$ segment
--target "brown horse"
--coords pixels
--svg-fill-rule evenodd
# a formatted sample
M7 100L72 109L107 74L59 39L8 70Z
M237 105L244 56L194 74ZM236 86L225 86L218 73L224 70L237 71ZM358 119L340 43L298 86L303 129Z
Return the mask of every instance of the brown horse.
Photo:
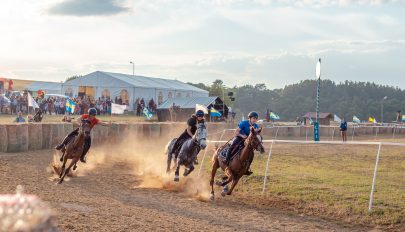
M76 169L76 165L80 158L83 152L84 146L84 144L86 136L89 136L91 128L90 127L90 121L86 120L82 120L81 124L79 128L78 135L67 144L66 146L67 147L62 149L63 153L61 158L61 162L63 158L63 163L59 177L60 179L58 183L58 184L62 184L64 178L69 172L72 166L74 166L74 170ZM65 171L65 167L68 159L72 159L67 169Z
M211 200L215 200L214 189L214 179L218 168L221 167L225 173L228 179L218 185L225 186L221 194L224 198L225 195L231 195L235 187L240 179L246 172L250 164L253 160L254 156L254 150L260 151L260 153L264 153L264 146L262 142L262 138L260 134L261 128L257 131L251 126L251 132L246 141L246 145L239 154L236 155L230 163L228 168L219 156L220 153L223 147L221 147L215 151L212 161L213 161L210 184L212 190L211 193ZM227 184L231 182L231 186L228 192Z

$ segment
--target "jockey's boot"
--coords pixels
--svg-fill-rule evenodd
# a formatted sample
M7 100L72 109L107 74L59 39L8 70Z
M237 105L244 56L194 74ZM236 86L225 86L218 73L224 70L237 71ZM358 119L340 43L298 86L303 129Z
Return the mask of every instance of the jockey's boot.
M248 169L247 169L244 175L250 176L252 173L253 175L253 173L250 168Z

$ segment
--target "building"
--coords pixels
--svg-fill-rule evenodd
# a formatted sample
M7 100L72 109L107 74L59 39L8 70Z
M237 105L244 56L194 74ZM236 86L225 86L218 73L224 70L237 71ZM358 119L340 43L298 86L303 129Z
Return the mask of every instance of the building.
M224 108L225 110L225 116L226 118L229 110L227 106L223 104L223 100L218 97L212 96L214 97L195 97L187 98L181 97L168 99L158 107L157 111L158 121L184 121L188 119L190 115L195 113L196 104L202 105L210 109L214 109L222 114ZM173 114L173 107L173 104L175 106L175 110ZM211 120L207 115L206 120Z
M121 98L123 103L128 104L130 108L132 108L137 99L144 99L147 103L151 98L159 105L170 98L177 97L184 97L188 98L195 97L208 97L208 91L200 89L182 82L175 80L123 74L107 72L97 71L66 82L62 85L62 94L72 97L85 96L97 99L100 98L109 98L113 100L116 98Z
M330 122L334 120L334 115L330 113L319 113L319 124L322 125L330 125ZM307 125L311 125L311 119L314 123L316 120L316 112L309 112L302 116L302 117L304 120L304 124Z
M36 96L36 93L40 90L46 93L47 94L61 94L62 87L62 83L58 82L51 82L39 81L29 80L13 79L7 78L9 79L1 78L0 79L0 92L5 91L3 90L18 91L22 91L26 90L30 92L34 96Z

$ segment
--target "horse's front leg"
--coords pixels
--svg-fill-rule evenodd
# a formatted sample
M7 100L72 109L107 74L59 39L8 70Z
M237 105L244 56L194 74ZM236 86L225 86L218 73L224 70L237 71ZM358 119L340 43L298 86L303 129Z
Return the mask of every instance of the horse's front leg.
M179 172L181 159L178 159L175 173L174 181L178 182L179 180Z
M183 174L183 176L188 176L195 168L193 164L193 160L191 163L191 164L188 165Z
M219 162L217 158L215 158L215 162L214 160L212 167L210 183L211 189L211 195L210 199L213 200L215 199L214 190L214 180L217 170L219 167Z
M62 184L63 181L65 177L69 172L72 167L72 166L76 164L78 160L78 158L76 158L72 159L72 160L68 167L64 173L62 177L59 181L58 184Z
M227 195L231 195L240 178L234 178L231 184L231 186L228 192L227 191Z
M67 160L68 160L66 156L64 156L63 162L59 176L59 178L62 178L63 173L64 173Z

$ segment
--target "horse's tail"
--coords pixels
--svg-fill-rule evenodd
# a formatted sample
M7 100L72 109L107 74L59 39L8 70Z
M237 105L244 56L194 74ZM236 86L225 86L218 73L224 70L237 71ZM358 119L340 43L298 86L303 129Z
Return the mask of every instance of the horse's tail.
M169 151L173 148L172 147L174 144L177 138L175 138L173 139L167 143L167 146L166 144L164 154L167 155L168 155Z

